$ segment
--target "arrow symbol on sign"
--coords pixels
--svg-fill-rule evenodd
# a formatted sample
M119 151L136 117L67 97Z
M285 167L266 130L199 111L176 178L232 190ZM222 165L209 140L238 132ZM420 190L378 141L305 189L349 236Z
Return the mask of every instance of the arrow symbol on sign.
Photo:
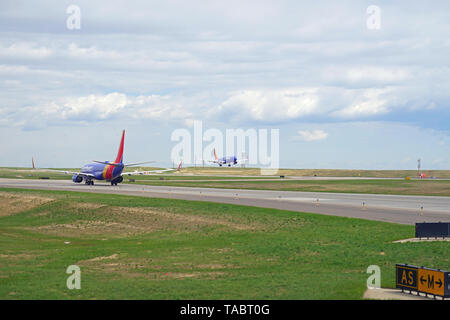
M423 277L422 275L420 279L422 285L424 282L427 282L427 280L423 278Z
M442 282L440 278L438 283L438 281L434 282L439 285L439 289L442 285Z

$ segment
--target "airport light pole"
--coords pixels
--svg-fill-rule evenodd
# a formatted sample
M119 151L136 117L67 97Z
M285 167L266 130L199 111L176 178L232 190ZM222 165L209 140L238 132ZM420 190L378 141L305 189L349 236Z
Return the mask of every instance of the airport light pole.
M416 161L418 161L418 176L421 177L420 168L421 170L421 159L420 158Z

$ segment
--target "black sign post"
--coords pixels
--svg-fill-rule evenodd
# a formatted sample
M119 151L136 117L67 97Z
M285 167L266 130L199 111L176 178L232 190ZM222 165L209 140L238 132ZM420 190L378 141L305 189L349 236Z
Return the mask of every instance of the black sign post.
M425 223L416 223L415 233L415 237L418 238L436 238L440 237L444 238L446 237L450 237L450 222L433 222L427 223L423 222Z

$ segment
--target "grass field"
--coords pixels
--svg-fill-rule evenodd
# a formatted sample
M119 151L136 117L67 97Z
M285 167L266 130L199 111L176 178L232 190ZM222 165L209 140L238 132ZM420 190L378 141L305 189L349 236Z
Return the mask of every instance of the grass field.
M366 270L369 265L381 266L383 287L394 287L394 263L408 263L450 270L450 259L447 242L393 244L394 240L409 238L414 235L414 227L380 222L233 205L177 200L54 191L37 191L13 189L0 189L0 299L360 299L365 289L367 277ZM68 265L78 265L81 269L81 290L69 290L66 286Z
M136 180L136 183L151 185L157 185L187 187L225 188L234 189L270 190L289 191L326 192L344 193L381 194L410 195L447 196L450 196L450 180L285 180L263 181L179 181Z
M304 176L309 177L313 176L324 177L365 177L388 178L394 178L417 177L418 175L417 170L360 170L354 169L350 170L344 169L279 169L277 175L294 176ZM195 174L200 175L231 175L254 176L260 175L260 169L256 168L226 167L189 167L181 169L181 173ZM450 178L450 170L423 170L427 177L434 176L440 178Z

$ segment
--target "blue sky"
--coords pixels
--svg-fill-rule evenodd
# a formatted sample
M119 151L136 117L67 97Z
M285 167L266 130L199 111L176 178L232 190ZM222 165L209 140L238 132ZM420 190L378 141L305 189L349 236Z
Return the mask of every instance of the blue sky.
M114 159L122 128L127 130L125 158L129 161L155 160L162 166L170 165L171 148L176 144L170 140L171 133L178 128L191 129L192 120L202 120L204 128L233 129L280 129L280 167L313 168L414 169L420 157L424 169L450 169L450 23L448 19L450 3L436 0L431 4L420 1L322 1L315 3L300 1L41 1L38 5L28 1L4 1L0 3L0 125L1 144L0 166L29 166L32 155L41 167L78 167L94 159ZM81 29L72 31L66 27L67 9L72 3L80 7ZM374 4L380 8L380 29L369 29L367 7Z

